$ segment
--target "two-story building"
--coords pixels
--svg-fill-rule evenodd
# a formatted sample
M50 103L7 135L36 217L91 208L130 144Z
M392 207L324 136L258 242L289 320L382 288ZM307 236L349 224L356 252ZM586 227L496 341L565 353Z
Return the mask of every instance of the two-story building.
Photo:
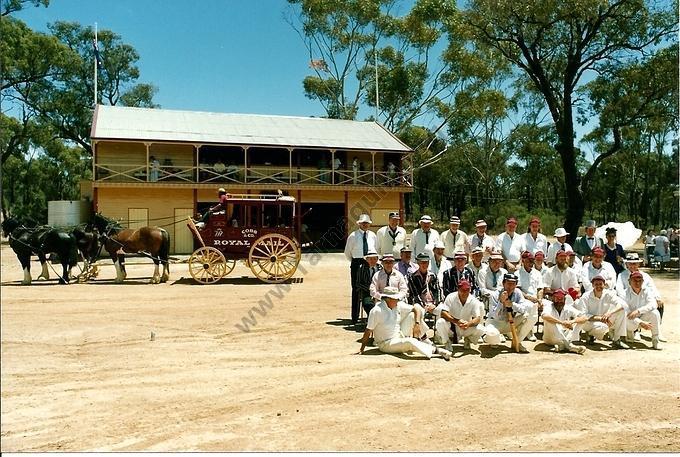
M232 114L108 106L98 105L94 113L91 134L93 150L93 180L83 184L83 196L90 197L96 210L109 217L120 219L130 227L159 224L170 231L173 253L190 253L194 248L194 241L185 224L186 218L203 211L217 201L217 189L222 187L231 193L275 193L279 191L297 198L297 213L300 218L298 238L304 241L317 240L331 227L346 218L345 235L354 228L354 219L359 211L368 210L376 227L386 223L388 211L404 211L404 194L412 191L411 155L413 151L378 123L302 117Z

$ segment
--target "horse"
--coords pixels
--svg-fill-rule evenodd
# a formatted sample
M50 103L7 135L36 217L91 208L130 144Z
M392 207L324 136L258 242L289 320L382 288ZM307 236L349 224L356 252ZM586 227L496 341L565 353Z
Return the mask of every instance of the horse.
M9 217L2 222L3 235L9 238L9 244L17 256L22 266L24 274L22 285L30 285L32 280L30 272L30 259L33 254L37 255L42 267L42 271L38 278L49 279L46 254L56 253L63 268L63 272L58 281L62 284L68 284L72 267L77 265L77 252L75 238L69 233L63 230L48 226L40 226L33 228L26 228L17 218Z
M170 238L168 233L164 228L147 226L136 229L126 229L117 222L98 213L94 213L92 224L99 232L105 248L110 255L116 269L116 283L122 283L127 275L124 262L126 253L140 253L154 260L155 269L150 283L155 284L165 282L169 279L169 258ZM162 261L163 265L163 275L159 275L159 265Z
M78 250L81 254L84 264L83 272L78 278L81 282L92 277L96 277L98 272L96 266L92 266L96 261L101 251L102 245L99 238L99 230L90 223L88 224L81 224L73 228L71 232L75 239Z

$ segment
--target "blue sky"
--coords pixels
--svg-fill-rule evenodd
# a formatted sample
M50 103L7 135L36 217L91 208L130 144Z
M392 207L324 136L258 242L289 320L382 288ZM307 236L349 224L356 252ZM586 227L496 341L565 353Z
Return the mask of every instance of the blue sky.
M139 54L140 81L153 83L159 89L155 98L162 108L205 111L311 116L324 115L321 104L305 97L302 86L302 79L311 73L307 51L300 37L283 18L289 6L285 0L202 0L198 2L171 0L52 0L47 8L30 7L14 15L36 30L47 31L47 24L59 20L74 21L89 25L97 23L99 29L109 29L121 35L123 41L135 47Z

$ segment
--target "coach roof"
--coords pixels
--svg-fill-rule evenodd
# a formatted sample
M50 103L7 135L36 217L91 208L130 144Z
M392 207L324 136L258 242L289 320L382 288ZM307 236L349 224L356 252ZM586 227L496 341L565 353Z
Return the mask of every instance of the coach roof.
M121 140L182 142L193 143L269 146L381 151L407 153L413 151L377 122L368 122L306 117L220 113L125 107L98 105L93 118L91 138L95 140Z

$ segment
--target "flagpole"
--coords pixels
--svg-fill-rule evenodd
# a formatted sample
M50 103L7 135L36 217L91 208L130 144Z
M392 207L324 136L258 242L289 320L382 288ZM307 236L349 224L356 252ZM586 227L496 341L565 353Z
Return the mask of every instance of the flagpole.
M97 92L98 94L98 65L96 51L98 46L97 41L97 24L95 21L94 28L95 54L94 57L94 107L96 108L98 101Z

